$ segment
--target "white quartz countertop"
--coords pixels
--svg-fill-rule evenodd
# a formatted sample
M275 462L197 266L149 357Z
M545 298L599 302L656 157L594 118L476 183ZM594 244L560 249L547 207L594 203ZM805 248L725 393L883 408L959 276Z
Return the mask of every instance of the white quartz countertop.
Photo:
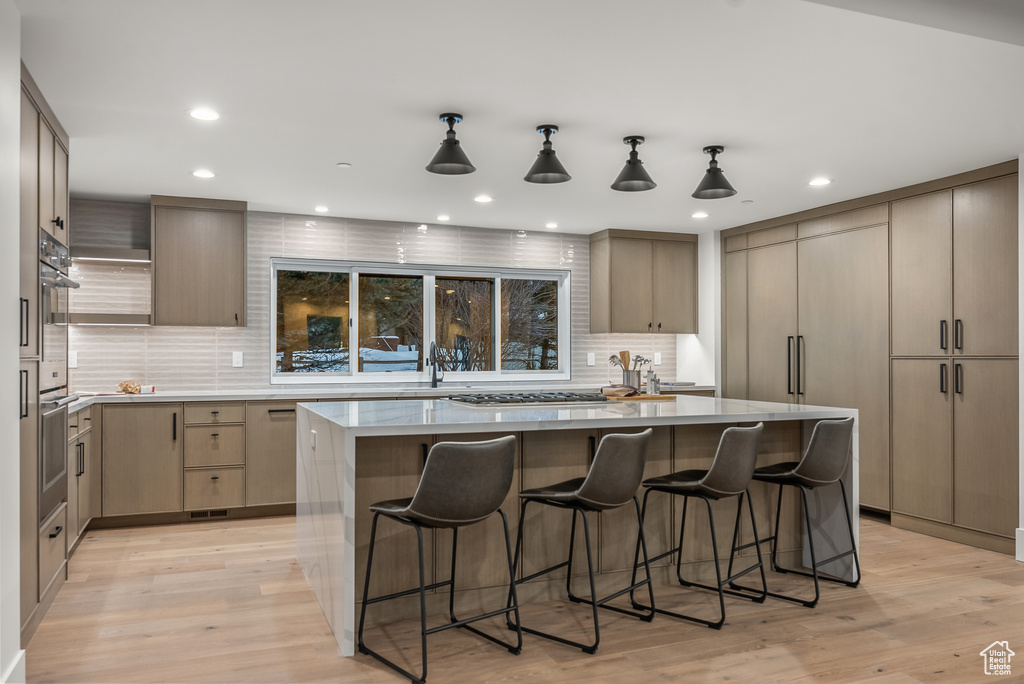
M461 433L586 428L722 423L839 418L858 415L855 409L678 395L671 399L660 401L611 401L599 404L523 405L468 405L446 400L371 401L299 404L304 408L357 436Z
M69 412L73 413L95 403L139 403L205 401L314 400L368 400L398 397L402 399L417 399L442 397L452 394L472 393L565 391L588 392L598 392L601 386L590 384L489 384L443 383L437 388L431 388L427 385L417 386L381 383L373 385L355 385L339 388L320 388L314 385L260 389L230 390L208 390L157 392L149 394L127 394L117 393L103 394L79 393L80 399L68 405ZM694 386L673 385L669 390L673 392L704 391L715 390L715 386Z

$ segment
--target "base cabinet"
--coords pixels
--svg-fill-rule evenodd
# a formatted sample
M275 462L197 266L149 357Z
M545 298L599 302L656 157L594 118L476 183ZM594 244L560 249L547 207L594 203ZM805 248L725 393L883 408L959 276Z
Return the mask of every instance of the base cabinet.
M103 407L102 452L102 509L105 516L182 511L183 425L181 403L168 404L108 405Z
M247 506L288 503L295 503L296 492L296 401L267 401L263 402L247 402L245 409L245 439L246 443L245 502Z

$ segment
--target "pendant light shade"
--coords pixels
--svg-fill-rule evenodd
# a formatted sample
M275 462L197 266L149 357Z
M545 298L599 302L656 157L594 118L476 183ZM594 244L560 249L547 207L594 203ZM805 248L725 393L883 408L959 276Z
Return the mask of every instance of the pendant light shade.
M645 139L643 136L628 136L623 139L624 143L631 146L629 157L623 169L610 187L618 191L643 191L653 189L656 185L644 168L636 150L637 146L643 143Z
M558 131L558 126L547 124L536 127L537 132L545 136L543 147L531 168L524 178L527 182L544 184L565 182L572 179L558 159L549 138Z
M446 113L440 116L441 121L448 124L449 128L446 134L446 138L441 142L440 148L425 169L432 173L448 175L468 174L476 170L461 147L454 130L454 125L463 120L462 114Z
M711 154L711 161L708 169L696 190L692 193L692 197L699 199L716 199L728 197L738 193L726 179L716 160L716 156L724 150L724 146L708 146L703 149L704 154Z

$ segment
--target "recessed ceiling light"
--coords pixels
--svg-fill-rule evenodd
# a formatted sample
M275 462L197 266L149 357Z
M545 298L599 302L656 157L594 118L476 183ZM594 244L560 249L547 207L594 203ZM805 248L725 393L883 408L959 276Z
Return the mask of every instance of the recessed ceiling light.
M192 118L204 121L213 121L218 120L220 116L218 112L208 108L193 108L189 113Z
M753 200L749 199L748 199L741 200L741 203L748 204L752 204L753 202Z
M697 211L690 216L693 218L699 219L706 218L709 216L707 212L701 211Z
M322 213L326 213L329 210L327 206L319 205L315 207L315 211Z
M485 195L478 195L473 200L479 203L488 203L492 201L492 197Z
M558 224L555 222L550 222L546 224L545 223L545 227L549 229L554 229L558 227Z
M829 185L832 181L831 179L820 177L812 179L813 180L809 181L809 185L814 186L824 186Z
M335 165L339 168L343 168L346 169L352 167L352 164L348 162L339 162Z
M208 179L216 177L212 171L204 169L199 169L192 172L192 175L198 178Z
M450 216L446 215L438 215L437 218L438 221L448 221L450 220Z

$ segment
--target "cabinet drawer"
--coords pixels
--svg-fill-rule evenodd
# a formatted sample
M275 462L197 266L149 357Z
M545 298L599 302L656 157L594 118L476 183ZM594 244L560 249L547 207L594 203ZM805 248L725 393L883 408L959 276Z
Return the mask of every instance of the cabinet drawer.
M224 425L190 425L185 428L184 461L185 467L206 466L239 465L244 464L245 446L245 426L241 424L226 424Z
M244 467L227 467L221 468L189 469L184 472L184 501L186 510L220 509L244 506Z
M66 555L67 526L67 508L64 504L57 512L48 519L40 529L39 534L39 583L40 597L44 594L57 574L62 570Z
M233 422L244 422L245 416L245 407L244 402L202 402L200 403L186 403L184 410L184 423L189 424L201 424Z

